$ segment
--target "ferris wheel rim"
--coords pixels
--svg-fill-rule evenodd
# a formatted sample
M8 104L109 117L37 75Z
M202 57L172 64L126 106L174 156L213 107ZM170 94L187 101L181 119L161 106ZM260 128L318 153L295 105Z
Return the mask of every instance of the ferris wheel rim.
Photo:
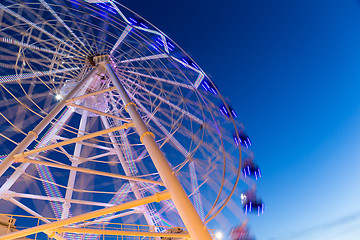
M208 213L209 218L214 216L214 215L209 215L211 214L211 210L217 208L217 211L215 215L220 212L219 209L222 209L230 199L234 192L236 188L239 181L241 172L240 169L242 157L241 155L242 149L241 151L242 146L240 145L238 146L239 152L239 158L238 169L235 183L232 188L231 193L225 200L226 203L222 204L222 205L217 207L217 203L220 198L221 193L222 195L223 186L227 169L226 168L226 160L225 147L222 148L223 154L224 163L223 172L223 177L221 183L220 191L218 193L217 198L214 203L212 207L209 209L211 209ZM171 56L169 61L174 64L178 64L180 60L172 56ZM203 94L199 92L197 88L195 88L195 92L196 96L198 99L202 99L203 95ZM208 78L207 76L201 69L197 71L193 70L196 68L192 67L191 71L192 70L199 73L199 77L202 73L203 77ZM224 103L226 103L226 102L219 92L216 86L214 84L214 88L219 94L218 98ZM181 86L174 83L173 82L173 86L175 90L181 92ZM230 118L235 129L236 134L238 135L237 127L235 122L234 121L232 115ZM190 163L190 159L184 162L184 164L177 170L180 171L188 163ZM161 139L159 139L159 142L163 142L166 143L166 138L168 142L169 141L172 141L168 139L170 138L165 137ZM197 146L191 150L195 153L199 147L202 141L200 139L200 143L196 145ZM174 41L173 41L159 30L159 33L164 37L169 39L172 43L176 44ZM203 109L201 109L203 119L206 120L205 114ZM186 54L186 52L182 50L178 45L175 45L180 49L181 49L181 52ZM211 114L211 111L210 113L206 113L208 114L215 119L216 117ZM31 66L31 65L27 63L26 65L29 70ZM75 65L73 66L80 65L80 62L78 62L73 64ZM221 138L220 140L222 145L224 146L223 139ZM25 51L26 51L25 47L22 51L25 57ZM194 83L190 81L190 80L186 78L189 82L190 84L194 85ZM60 66L61 65L56 65L57 69L55 70L59 70ZM38 78L41 82L41 76L36 76L36 78ZM162 60L157 59L155 60L159 60L160 64L162 63ZM114 1L116 4L120 5L125 8L127 8L119 4ZM81 68L80 69L71 71L69 72L81 70ZM151 25L153 28L157 29L155 26ZM28 96L27 92L24 92L26 96ZM66 39L70 42L73 42L69 39ZM37 72L35 71L31 69L31 72ZM202 130L204 132L205 130L205 126ZM160 102L158 106L162 106ZM205 100L201 100L205 103L206 103ZM147 64L147 60L146 59L145 64ZM172 84L168 82L167 82L166 84ZM88 26L91 26L90 22ZM176 81L176 78L172 79ZM71 128L73 126L67 126ZM204 137L204 134L200 136ZM191 59L190 56L186 55ZM179 70L181 65L179 65ZM162 65L165 67L165 64ZM39 106L39 109L44 110L40 108ZM151 65L149 65L150 69ZM145 70L147 69L149 68L145 68ZM173 169L176 169L176 165L175 168ZM17 57L20 58L20 56ZM209 81L211 81L210 78ZM140 66L141 68L141 63ZM144 73L139 73L142 74ZM141 87L140 85L139 88ZM195 192L191 193L192 194Z

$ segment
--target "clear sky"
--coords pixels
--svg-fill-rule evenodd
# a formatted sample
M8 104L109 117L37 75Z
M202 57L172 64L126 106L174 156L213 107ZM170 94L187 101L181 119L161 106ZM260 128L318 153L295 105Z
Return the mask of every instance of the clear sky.
M266 213L260 217L254 216L250 218L250 226L257 239L360 239L360 145L360 66L360 0L225 0L217 1L201 0L165 1L125 0L119 1L144 17L169 36L194 58L196 62L210 75L224 96L229 98L252 139L255 158L262 169L263 178L258 185L258 192L266 204Z

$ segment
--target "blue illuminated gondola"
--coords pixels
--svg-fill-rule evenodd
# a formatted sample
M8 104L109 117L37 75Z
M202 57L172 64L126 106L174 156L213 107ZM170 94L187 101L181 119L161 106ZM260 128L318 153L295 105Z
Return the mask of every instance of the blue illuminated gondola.
M213 83L206 79L204 79L201 84L201 85L204 89L205 90L211 92L216 95L217 95L217 92Z
M243 161L242 166L242 168L241 168L244 175L244 177L249 177L254 178L257 180L261 177L261 173L260 169L257 164L254 163L252 159L248 158L247 158Z
M221 106L220 104L220 111L222 114L223 115L229 118L232 116L233 118L237 118L237 115L234 109L229 105L222 104Z
M242 194L242 202L245 215L248 213L257 213L259 217L260 213L264 213L264 204L261 199L257 199L255 194L256 193L252 191L244 194Z
M96 5L105 10L114 14L117 14L117 10L110 4L105 2L99 2L97 3L96 4Z
M148 29L148 27L145 23L145 20L142 19L134 16L130 17L128 19L131 24L131 25L140 27Z
M160 47L163 48L164 48L164 45L163 40L160 36L156 36L154 40L155 44ZM169 51L174 51L175 47L173 43L172 44L170 40L166 38L167 48L168 46Z
M233 134L233 138L236 145L242 144L241 145L247 148L249 148L251 145L252 144L250 139L248 135L243 131L240 130L238 134L238 137L236 133Z
M199 68L191 59L187 57L183 57L182 60L184 63L190 66L194 67L194 68L199 70Z

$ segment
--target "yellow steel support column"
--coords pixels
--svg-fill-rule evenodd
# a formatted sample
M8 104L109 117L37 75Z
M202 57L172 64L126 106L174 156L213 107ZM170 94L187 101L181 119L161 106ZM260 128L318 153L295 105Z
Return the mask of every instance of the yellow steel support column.
M167 160L164 156L159 147L154 139L154 134L150 132L138 112L137 112L135 103L131 102L130 98L113 69L111 65L108 62L105 66L107 72L115 87L116 87L125 107L135 125L141 141L145 146L163 182L170 193L176 207L190 235L193 240L211 240L212 238L205 225L202 221L188 197L185 191L172 170Z

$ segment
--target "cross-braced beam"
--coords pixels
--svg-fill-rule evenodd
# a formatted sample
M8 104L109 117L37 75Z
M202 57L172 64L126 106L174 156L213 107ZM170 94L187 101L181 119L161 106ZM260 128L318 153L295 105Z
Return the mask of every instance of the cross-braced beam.
M8 156L4 159L0 165L0 175L1 177L4 173L10 166L14 161L14 156L19 153L25 150L38 136L50 122L63 108L65 105L67 100L73 97L90 79L94 76L98 69L94 68L86 75L62 101L58 103L55 107L37 126L31 131L29 133Z
M170 199L170 193L166 191L161 193L157 193L151 196L127 202L119 205L90 212L73 217L46 224L30 228L25 229L20 231L10 233L0 236L0 240L8 240L23 237L40 232L52 232L50 231L56 232L56 229L59 228L83 221L94 218L104 215L113 213L129 209L153 202L157 202L165 200Z

